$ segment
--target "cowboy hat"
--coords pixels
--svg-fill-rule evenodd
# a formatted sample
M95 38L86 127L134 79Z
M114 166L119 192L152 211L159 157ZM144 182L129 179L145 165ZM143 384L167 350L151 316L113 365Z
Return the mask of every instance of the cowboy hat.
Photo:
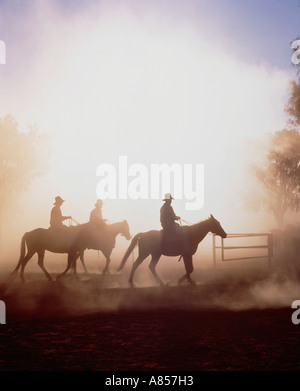
M56 196L58 197L55 197L55 201L54 205L56 205L58 203L62 203L66 200L63 200L60 196Z
M166 201L171 199L172 201L174 199L170 193L166 193L164 197L163 201Z

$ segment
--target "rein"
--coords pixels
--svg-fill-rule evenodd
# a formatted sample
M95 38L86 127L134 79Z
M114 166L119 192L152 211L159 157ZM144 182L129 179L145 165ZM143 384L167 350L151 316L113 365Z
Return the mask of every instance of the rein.
M189 226L194 224L192 223L180 218L180 225L182 225L182 222L188 225Z
M73 226L72 225L72 221L78 225L80 225L80 223L76 221L76 220L71 217L69 220L68 218L69 222L69 227Z

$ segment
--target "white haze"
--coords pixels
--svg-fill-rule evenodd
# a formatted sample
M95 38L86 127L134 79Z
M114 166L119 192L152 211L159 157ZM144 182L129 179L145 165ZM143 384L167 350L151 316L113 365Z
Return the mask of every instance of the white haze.
M266 134L283 128L287 121L283 110L287 97L288 73L264 63L247 64L235 54L228 52L220 37L206 37L204 23L196 26L154 7L148 7L142 16L124 3L94 4L70 15L50 1L32 1L24 17L5 9L5 24L19 25L17 30L11 27L12 37L8 43L7 64L0 74L0 115L12 114L24 131L30 123L36 122L40 130L51 135L53 152L49 174L34 183L28 192L22 195L3 228L1 250L1 266L6 271L15 266L19 255L19 244L23 233L37 227L48 227L50 210L55 196L60 195L66 200L62 212L81 222L86 222L96 199L96 167L102 163L117 164L119 155L127 155L129 162L149 165L153 163L205 164L205 200L203 209L198 212L189 212L184 209L185 200L174 200L175 212L187 221L196 222L213 213L227 232L266 232L276 224L268 214L251 213L243 207L241 196L248 182L247 166L250 159L247 140L260 139ZM131 234L150 229L160 229L159 216L160 201L106 200L103 210L104 217L112 222L128 219ZM256 297L255 306L262 297L266 306L273 305L287 292L289 297L297 292L295 283L279 283L270 277L246 289L249 294ZM195 273L201 280L201 267L211 268L211 236L199 248ZM46 253L46 267L55 274L64 268L67 257ZM98 260L96 252L87 254L87 263L92 272L99 273L103 265L103 257ZM111 266L116 267L128 243L124 238L118 238ZM230 293L223 292L219 301L229 308L251 307L251 303L237 302L230 299ZM161 269L172 270L171 278L167 271L164 278L176 280L174 271L181 273L183 265L172 258ZM144 286L154 285L147 266L143 266L136 279ZM233 263L242 275L252 269L250 263ZM29 271L38 271L35 259L28 264ZM96 300L95 309L100 309ZM130 270L125 269L126 278Z

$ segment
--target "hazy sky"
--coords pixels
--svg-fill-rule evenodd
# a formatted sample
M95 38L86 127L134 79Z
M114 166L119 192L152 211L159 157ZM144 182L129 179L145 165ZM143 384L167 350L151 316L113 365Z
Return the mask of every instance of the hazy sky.
M40 130L51 135L53 151L49 175L35 182L31 190L22 197L22 206L18 212L23 224L17 226L20 231L48 225L50 209L56 194L67 200L62 210L82 222L86 221L96 199L96 169L99 164L110 163L118 169L118 156L127 155L129 164L141 163L148 167L154 163L205 164L205 206L197 212L185 211L183 199L174 203L174 208L185 220L198 221L213 213L229 231L246 226L250 218L240 207L240 195L247 181L244 166L249 159L247 145L249 139L258 139L268 132L279 130L285 125L286 119L283 108L286 101L288 80L295 77L296 71L291 65L291 42L299 36L299 0L259 0L188 0L116 1L0 0L0 39L5 41L7 48L7 65L0 65L0 117L11 113L23 129L36 122ZM103 210L104 216L113 222L127 218L134 232L138 229L159 228L159 209L162 201L106 200Z

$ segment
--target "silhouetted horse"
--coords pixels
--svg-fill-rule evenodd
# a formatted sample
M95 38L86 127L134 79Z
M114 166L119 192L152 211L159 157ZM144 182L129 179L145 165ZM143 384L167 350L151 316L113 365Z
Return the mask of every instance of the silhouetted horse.
M194 283L190 276L193 271L193 266L192 257L195 253L199 244L209 232L211 232L224 238L226 238L227 234L216 219L211 214L209 219L189 226L183 226L182 229L184 229L188 239L188 248L184 250L180 241L178 241L169 248L165 248L162 245L162 231L153 230L135 235L120 264L119 271L124 267L126 261L136 245L138 244L138 257L133 264L129 279L129 283L133 286L133 280L134 274L139 265L143 262L145 258L151 255L152 257L149 267L152 273L159 284L163 285L163 283L156 272L155 268L161 256L161 255L172 256L182 255L183 257L186 273L178 281L178 283L182 283L186 278L190 285Z
M88 272L85 264L84 257L84 251L87 249L97 250L102 252L106 259L106 264L103 270L103 274L109 271L110 258L112 251L115 246L116 237L119 233L129 241L131 237L128 224L125 219L122 223L106 224L101 229L101 235L97 235L89 236L88 245L86 246L76 246L80 248L77 254L76 258L68 258L68 262L67 267L65 271L59 275L59 277L67 273L70 268L73 267L76 274L76 262L79 256L82 263L85 272ZM84 239L85 243L87 241Z
M115 244L115 238L119 233L125 236L128 241L130 238L129 227L127 221L122 222L111 224L107 224L105 229L98 229L89 223L83 224L73 227L64 227L59 231L48 229L38 228L24 234L21 243L21 249L20 258L17 265L10 278L14 277L21 267L20 276L21 280L24 281L24 270L26 265L36 252L38 255L38 264L41 268L49 280L54 281L44 266L44 256L46 250L55 253L68 253L68 260L67 267L64 272L59 275L64 275L75 263L80 254L82 254L87 247L98 245L99 250L104 251L107 261L106 269L108 267L109 259L112 250ZM104 234L105 240L102 237ZM26 252L27 245L27 254Z

